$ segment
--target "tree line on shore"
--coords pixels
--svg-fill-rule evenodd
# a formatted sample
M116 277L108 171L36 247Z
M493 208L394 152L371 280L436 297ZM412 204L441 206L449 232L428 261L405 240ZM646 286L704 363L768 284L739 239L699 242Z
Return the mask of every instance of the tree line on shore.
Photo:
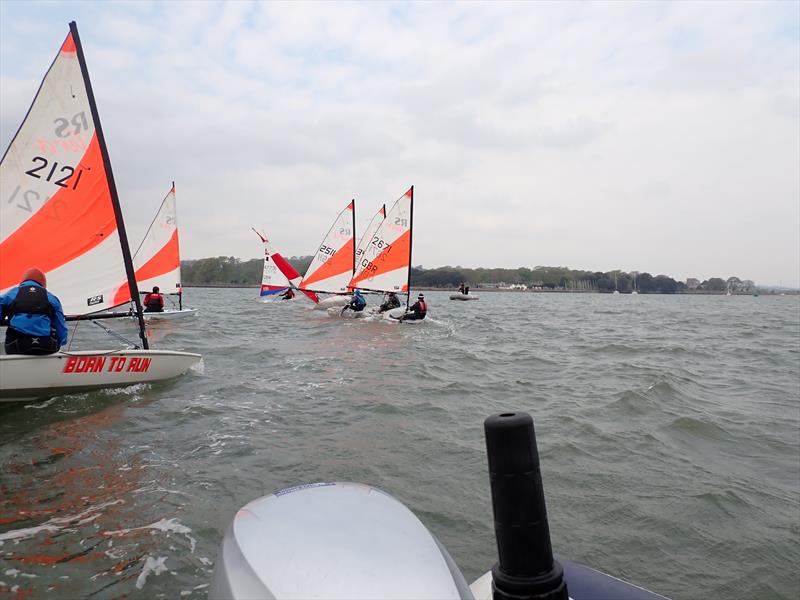
M429 269L420 266L411 268L411 288L439 288L454 289L463 281L474 288L508 286L523 286L527 288L549 290L612 292L616 290L624 294L635 289L641 293L724 293L729 290L735 293L749 293L755 291L754 283L734 277L724 279L715 277L704 281L688 280L690 285L664 275L652 275L646 272L630 273L621 271L597 272L570 269L565 267L505 268L468 268L447 266ZM257 286L261 283L263 259L240 260L234 257L214 257L195 260L181 261L183 285ZM304 273L311 261L311 255L287 259L299 273Z

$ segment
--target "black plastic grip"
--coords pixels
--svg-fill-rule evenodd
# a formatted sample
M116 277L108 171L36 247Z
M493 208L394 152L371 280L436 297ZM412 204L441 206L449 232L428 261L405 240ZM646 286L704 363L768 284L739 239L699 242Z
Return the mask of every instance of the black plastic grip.
M561 565L553 557L533 421L528 413L505 413L488 417L484 422L492 497L495 530L499 561L492 567L493 585L494 600L554 600L569 599Z

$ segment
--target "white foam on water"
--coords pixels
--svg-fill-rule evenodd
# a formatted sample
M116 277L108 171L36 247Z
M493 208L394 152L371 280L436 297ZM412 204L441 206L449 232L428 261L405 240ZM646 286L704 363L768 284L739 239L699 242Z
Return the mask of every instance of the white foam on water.
M24 409L32 409L37 410L49 407L55 402L58 401L58 397L54 397L42 402L36 402L24 405Z
M154 523L143 526L103 532L103 535L114 536L123 536L133 531L145 530L149 529L158 530L164 532L171 532L183 535L189 540L191 546L189 551L193 554L196 547L196 539L189 535L192 531L192 529L180 523L177 518L172 518L168 519L164 518Z
M125 502L121 499L119 499L90 507L77 515L71 516L53 518L38 526L27 528L8 531L0 534L0 544L9 540L19 540L31 537L45 531L55 533L66 527L64 526L76 524L79 525L92 521L101 515L101 510L107 507Z
M140 574L139 575L135 584L137 589L142 589L146 582L147 577L152 573L156 576L168 570L165 564L167 557L162 557L154 558L149 555L146 558L145 563Z

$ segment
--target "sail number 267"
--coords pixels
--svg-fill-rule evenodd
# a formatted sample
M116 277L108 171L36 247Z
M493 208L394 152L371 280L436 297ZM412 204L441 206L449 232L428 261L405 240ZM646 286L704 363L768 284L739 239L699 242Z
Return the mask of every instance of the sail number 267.
M59 164L56 160L51 163L45 158L40 156L34 156L32 161L36 166L24 172L30 176L39 179L43 178L47 181L51 181L54 176L59 177L52 183L64 188L68 187L67 182L75 172L74 167L67 165L62 165L59 170ZM75 191L81 178L83 171L79 170L77 176L72 184L71 188ZM47 168L51 164L49 171L40 173L39 172Z

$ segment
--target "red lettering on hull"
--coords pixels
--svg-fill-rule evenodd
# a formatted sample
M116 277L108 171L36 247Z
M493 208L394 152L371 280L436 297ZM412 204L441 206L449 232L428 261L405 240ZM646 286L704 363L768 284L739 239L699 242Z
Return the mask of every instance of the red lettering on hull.
M126 363L126 357L112 357L109 362L106 356L69 356L64 364L62 371L64 373L98 373L105 370L108 372L121 372ZM150 359L132 359L140 362L138 368L134 369L129 368L128 370L140 372L147 371ZM148 363L142 368L141 363L145 361ZM108 361L108 369L105 368Z
M124 368L127 359L124 357L113 356L115 357L112 357L108 368L108 372L122 372Z
M148 358L132 358L130 361L126 370L129 372L144 372L148 371L152 359Z

